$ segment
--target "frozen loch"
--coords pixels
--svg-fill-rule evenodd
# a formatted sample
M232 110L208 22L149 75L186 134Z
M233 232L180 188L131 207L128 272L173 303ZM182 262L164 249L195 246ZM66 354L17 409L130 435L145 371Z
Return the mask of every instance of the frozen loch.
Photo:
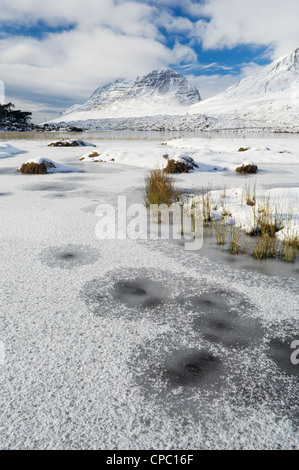
M255 178L257 200L268 194L292 207L292 223L288 229L295 230L299 223L299 137L266 136L187 138L166 141L156 133L155 140L110 139L91 134L86 138L93 143L99 156L80 160L87 149L48 147L45 137L1 142L0 179L1 348L0 353L2 433L1 449L299 449L299 367L297 363L299 334L298 260L288 264L280 260L253 260L252 255L230 255L210 245L209 235L200 251L185 251L183 245L169 240L120 238L100 240L95 235L97 206L107 204L117 209L118 196L126 196L128 205L144 202L144 179L149 170L165 163L164 154L174 159L183 154L191 156L198 165L197 172L174 175L174 182L181 190L196 194L202 188L212 190L215 202L226 186L226 208L236 225L245 229L250 222L238 201L245 185L253 181L249 176L236 174L235 168L245 160L254 161L260 170ZM41 157L55 162L57 171L45 174L23 174L16 171L25 162L37 162ZM248 148L245 159L237 150L241 147ZM212 209L219 213L221 202Z

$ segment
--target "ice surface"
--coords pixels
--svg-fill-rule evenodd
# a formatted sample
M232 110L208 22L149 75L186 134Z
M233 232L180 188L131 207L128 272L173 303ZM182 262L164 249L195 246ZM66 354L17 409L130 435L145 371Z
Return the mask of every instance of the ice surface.
M128 195L128 202L143 202L144 179L147 169L145 154L151 168L158 156L167 150L179 153L193 148L198 160L207 164L233 168L240 156L237 151L240 146L250 146L255 156L253 160L265 171L257 175L257 190L267 184L280 188L284 184L294 185L298 180L298 140L273 139L235 139L172 141L166 148L159 142L96 142L101 151L113 152L113 148L136 154L131 162L129 158L101 165L82 163L83 172L78 174L22 175L16 172L0 174L1 193L11 193L10 197L1 197L1 251L0 304L2 329L0 339L5 345L5 364L0 368L2 427L0 443L2 449L266 449L298 449L299 436L298 371L288 360L292 352L289 341L298 339L298 279L292 276L275 276L234 268L233 264L221 263L199 253L184 251L183 247L164 240L98 240L95 236L96 216L87 208L98 203L110 203L116 207L118 194ZM234 189L248 181L229 172L198 172L188 175L175 175L175 183L180 187L195 191L211 183L216 190L227 184ZM43 141L32 142L19 140L17 147L28 153L28 158L49 157L64 165L77 165L81 153L79 148L48 148ZM1 161L1 170L18 167L24 161L21 154ZM137 148L141 148L141 165L136 167ZM292 154L280 154L285 149Z

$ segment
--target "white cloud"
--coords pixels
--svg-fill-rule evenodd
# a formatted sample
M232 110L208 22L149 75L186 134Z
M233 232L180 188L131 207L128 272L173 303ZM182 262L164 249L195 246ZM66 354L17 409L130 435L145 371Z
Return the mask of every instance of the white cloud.
M289 53L299 46L299 31L298 27L299 7L299 2L296 0L241 0L206 0L204 5L201 8L201 13L209 18L209 22L207 22L201 32L201 37L204 47L208 49L213 48L219 49L225 47L231 48L243 44L262 45L273 49L273 59Z
M191 47L183 45L179 43L176 43L173 48L172 54L172 58L173 62L171 63L188 63L188 64L197 62L197 56L195 52Z

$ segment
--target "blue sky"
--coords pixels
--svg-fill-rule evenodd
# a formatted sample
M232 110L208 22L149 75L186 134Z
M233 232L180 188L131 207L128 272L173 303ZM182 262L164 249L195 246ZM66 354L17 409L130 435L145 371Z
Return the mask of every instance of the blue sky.
M51 2L41 2L37 0L1 0L0 25L0 78L6 86L6 98L15 102L21 108L33 111L35 121L42 121L53 117L70 105L85 102L94 89L119 77L131 78L148 73L154 69L168 66L188 77L198 88L203 98L208 98L224 90L249 74L253 73L280 56L290 53L299 46L299 30L297 24L299 9L298 0L286 0L282 3L275 0L113 0L55 0Z

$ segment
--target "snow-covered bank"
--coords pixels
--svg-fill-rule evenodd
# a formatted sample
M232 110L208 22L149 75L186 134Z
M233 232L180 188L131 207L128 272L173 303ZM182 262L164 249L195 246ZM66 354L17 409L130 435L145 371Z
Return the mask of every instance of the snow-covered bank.
M0 147L0 159L12 157L22 152L22 151L17 148L14 147L14 146L7 144L1 144Z

